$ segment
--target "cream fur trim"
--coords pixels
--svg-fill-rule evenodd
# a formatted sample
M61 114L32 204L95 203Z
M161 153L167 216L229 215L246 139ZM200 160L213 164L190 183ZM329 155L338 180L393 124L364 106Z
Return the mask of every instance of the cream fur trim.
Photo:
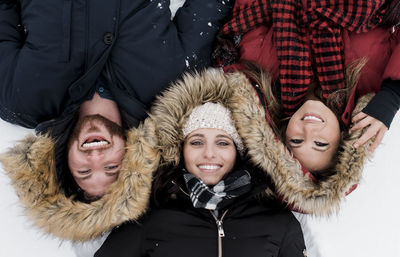
M154 125L149 121L137 129L129 130L127 137L127 151L117 180L100 200L88 204L71 200L64 195L55 179L54 146L54 141L46 136L28 136L0 157L4 170L10 178L21 203L25 209L26 214L36 226L42 229L47 233L60 238L76 241L84 241L91 240L99 236L126 221L138 219L147 209L151 189L152 173L158 166L159 154L155 149L156 142L153 137L148 136L154 134Z
M230 110L237 130L248 150L248 155L254 164L260 167L272 178L277 194L285 200L287 204L300 211L317 215L328 215L338 210L341 201L352 186L358 184L361 178L363 165L367 157L367 149L371 141L355 151L352 146L353 142L360 136L361 132L357 132L348 139L343 146L343 152L340 156L340 162L335 168L338 173L322 183L314 183L309 176L305 176L299 164L291 155L283 144L277 140L271 128L265 119L265 112L259 101L257 94L244 74L238 72L226 74L218 70L212 69L199 74L185 75L182 80L177 82L157 100L152 109L150 116L157 125L156 134L162 154L162 163L179 163L183 137L182 132L183 122L195 107L206 102L216 102L220 103ZM371 96L361 98L354 113L354 114L360 111L368 102ZM265 91L265 87L260 89Z

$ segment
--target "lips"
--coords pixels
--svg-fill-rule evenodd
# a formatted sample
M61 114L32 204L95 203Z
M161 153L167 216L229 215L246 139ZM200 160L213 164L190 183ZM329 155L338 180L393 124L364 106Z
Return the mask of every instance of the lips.
M324 121L318 114L310 113L306 113L302 118L301 120L311 122L324 122Z
M198 166L199 168L200 169L208 171L214 171L222 167L220 166L222 165L212 164L203 164L205 165L200 165Z
M85 139L83 144L81 146L82 148L87 149L92 149L101 148L106 146L110 144L110 142L103 137L101 136L96 135L92 135L90 136L89 136Z

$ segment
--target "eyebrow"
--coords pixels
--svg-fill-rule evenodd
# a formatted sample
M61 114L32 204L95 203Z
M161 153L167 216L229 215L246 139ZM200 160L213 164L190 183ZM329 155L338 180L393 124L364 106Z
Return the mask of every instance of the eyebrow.
M223 134L219 134L215 137L220 138L226 138L233 141L233 139L229 136Z
M215 137L218 138L225 138L229 139L233 141L233 139L229 136L223 134L219 134ZM193 137L200 137L204 138L206 136L203 134L197 133L199 134L194 134L189 136L187 139L189 139Z
M322 149L314 147L312 147L313 150L321 152L326 152L330 147L330 143L327 148ZM290 148L299 148L303 146L301 145L292 145L288 144L292 147Z
M192 134L194 135L190 135L187 139L194 137L204 137L204 135L202 134Z

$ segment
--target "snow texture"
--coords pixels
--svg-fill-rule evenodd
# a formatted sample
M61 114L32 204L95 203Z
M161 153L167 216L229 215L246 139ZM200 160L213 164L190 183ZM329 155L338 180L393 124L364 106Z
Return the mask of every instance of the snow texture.
M400 189L399 183L400 179L400 114L397 114L383 141L364 169L364 178L356 190L349 195L343 203L339 213L328 218L317 218L296 213L295 215L302 225L307 247L308 257L344 257L361 256L365 257L388 256L400 256L400 219L398 218ZM28 255L32 257L71 257L76 256L71 243L67 241L63 241L44 234L33 226L24 214L8 178L0 166L0 257L19 257ZM0 119L0 152L3 152L17 141L33 131L9 124ZM170 7L172 16L185 0L172 0Z

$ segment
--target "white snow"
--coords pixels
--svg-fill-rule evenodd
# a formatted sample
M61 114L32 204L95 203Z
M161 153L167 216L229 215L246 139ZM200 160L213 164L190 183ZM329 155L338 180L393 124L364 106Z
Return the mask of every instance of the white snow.
M349 257L360 256L365 257L388 256L400 256L400 218L398 217L400 208L400 117L398 113L381 145L377 149L374 155L364 169L364 178L356 190L349 195L343 203L338 214L328 218L315 218L308 215L296 215L303 223L308 244L308 257ZM0 257L19 257L23 256L38 257L71 257L75 255L68 240L63 242L58 239L48 236L34 227L24 214L8 178L0 166ZM4 152L7 148L12 146L16 140L20 139L33 131L9 124L0 119L0 152ZM172 0L170 7L172 14L183 4L185 0Z
M399 204L400 190L399 182L400 178L400 116L398 113L388 133L370 161L364 169L364 178L356 190L349 195L343 203L338 214L328 218L314 218L308 215L298 215L306 225L307 242L312 241L307 250L309 257L346 257L361 256L365 257L388 256L400 256L400 220L398 216L400 208ZM0 256L11 257L19 257L28 255L32 257L75 256L69 242L60 240L47 236L33 226L24 214L8 178L0 167ZM20 139L33 131L9 124L0 120L0 152L4 152L7 148L12 146L16 140Z

